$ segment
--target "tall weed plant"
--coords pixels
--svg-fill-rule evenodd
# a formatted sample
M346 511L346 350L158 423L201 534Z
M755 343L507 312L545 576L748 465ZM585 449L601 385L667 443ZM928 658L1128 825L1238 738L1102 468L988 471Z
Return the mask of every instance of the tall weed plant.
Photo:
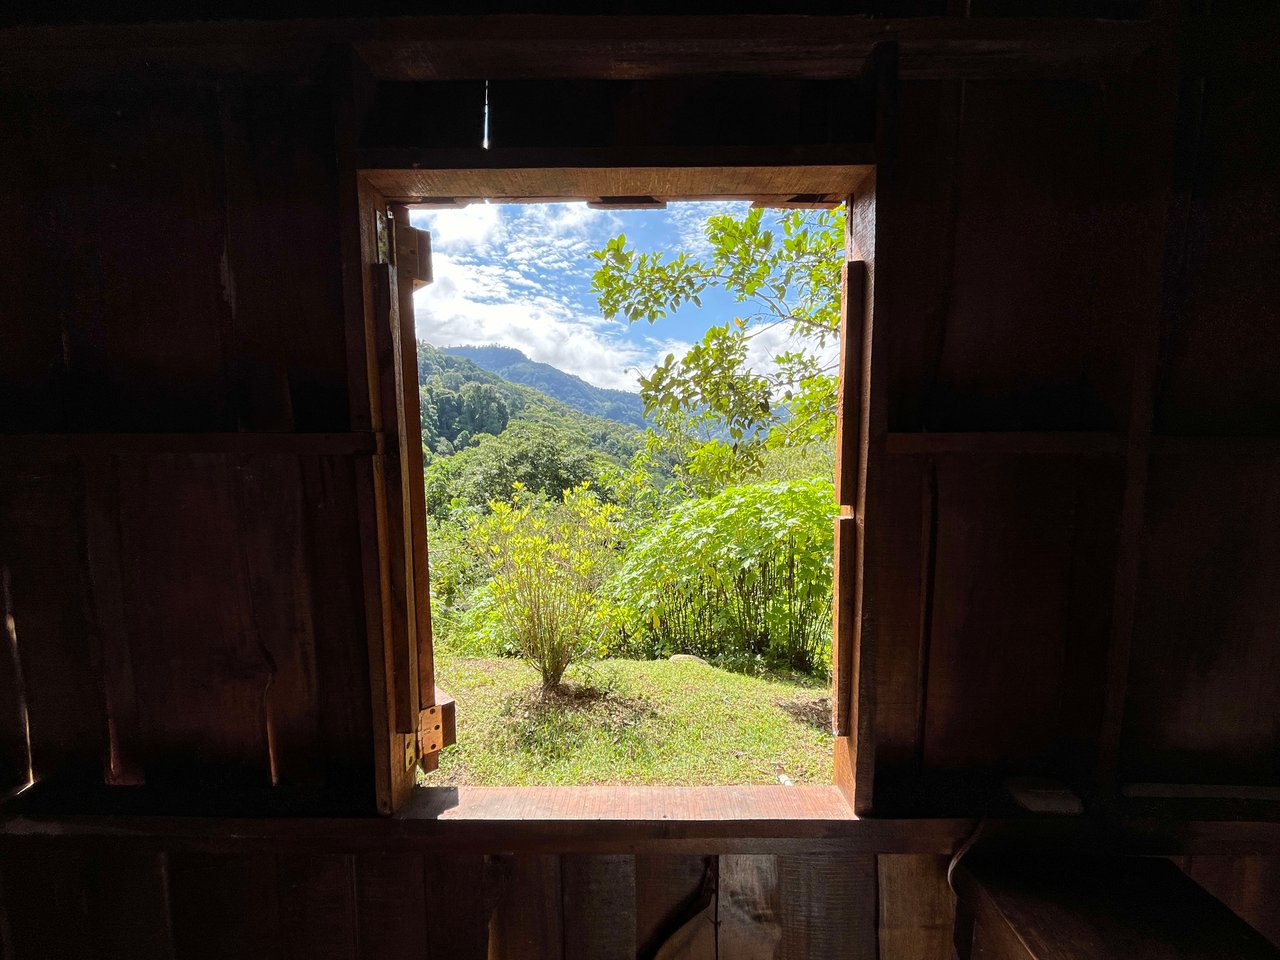
M509 640L514 648L538 670L545 690L558 688L567 667L579 657L601 649L613 622L611 606L600 593L615 564L619 507L604 502L584 484L566 491L559 501L539 496L517 485L512 501L493 501L489 514L475 522L474 541L491 575L480 609Z

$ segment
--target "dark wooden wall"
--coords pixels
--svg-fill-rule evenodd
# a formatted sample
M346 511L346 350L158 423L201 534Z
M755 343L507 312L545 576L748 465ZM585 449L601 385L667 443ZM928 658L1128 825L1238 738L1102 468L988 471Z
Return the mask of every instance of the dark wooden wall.
M370 776L370 710L352 460L339 238L334 102L324 77L128 77L67 87L4 90L9 145L0 161L0 249L8 268L0 300L0 461L0 569L25 695L35 776L210 786L365 784ZM24 717L8 641L0 666L0 781L6 791L26 778Z
M899 162L895 192L879 199L877 253L889 374L883 498L866 516L879 583L875 658L876 808L981 809L1007 775L1048 775L1101 803L1133 783L1278 785L1280 777L1280 622L1274 585L1280 572L1280 445L1277 208L1280 191L1275 134L1277 75L1197 49L1145 62L1135 75L1017 83L974 80L903 83L899 97Z

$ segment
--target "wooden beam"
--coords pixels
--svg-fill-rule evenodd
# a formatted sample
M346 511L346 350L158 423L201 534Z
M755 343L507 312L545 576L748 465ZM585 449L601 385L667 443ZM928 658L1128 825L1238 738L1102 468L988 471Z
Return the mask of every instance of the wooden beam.
M388 197L408 204L459 205L485 200L516 201L648 197L661 202L684 199L743 198L787 202L799 195L829 195L840 200L857 189L870 170L870 157L862 151L795 148L740 150L730 149L593 150L535 150L363 151L360 157L364 179Z
M134 457L205 454L308 456L359 456L377 453L383 437L372 430L340 433L265 433L261 432L163 433L61 433L0 435L0 461L37 461L50 458L122 456Z
M87 801L82 784L71 791L77 812L100 807L109 814L39 812L45 790L41 783L7 805L0 819L0 856L13 845L46 839L125 840L135 849L276 850L347 852L420 848L501 852L649 852L679 854L836 852L951 855L977 825L974 818L855 818L836 787L644 787L418 788L394 818L298 817L299 802L281 787L245 801L239 813L199 814L194 802L167 813L150 799L146 788L103 788L105 797ZM1280 821L1239 819L1240 807L1184 806L1181 818L1145 804L1134 804L1136 814L1107 819L1022 816L986 819L982 842L1004 849L1036 849L1047 855L1069 851L1145 855L1218 854L1280 854Z
M1151 47L1173 42L1172 30L1158 23L1077 18L960 17L871 18L860 16L509 16L251 21L9 28L0 32L0 75L56 76L62 82L133 68L254 72L321 63L331 45L351 43L378 79L402 81L552 77L631 80L697 76L763 76L838 80L857 74L878 42L895 41L901 46L902 77L913 79L1091 76L1129 69Z
M887 437L887 453L896 456L974 455L979 456L1011 455L1083 457L1119 457L1125 452L1124 439L1120 434L1101 432L949 432L923 433L890 433Z

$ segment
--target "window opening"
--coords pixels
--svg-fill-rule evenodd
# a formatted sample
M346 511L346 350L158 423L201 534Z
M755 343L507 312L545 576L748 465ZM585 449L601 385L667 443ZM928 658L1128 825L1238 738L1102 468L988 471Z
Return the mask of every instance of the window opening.
M789 208L764 208L745 201L660 202L650 197L605 198L594 203L477 203L446 209L414 208L411 223L431 233L434 282L414 295L436 678L460 702L457 745L443 752L425 784L664 783L831 783L833 750L830 702L834 443L845 210L806 196Z

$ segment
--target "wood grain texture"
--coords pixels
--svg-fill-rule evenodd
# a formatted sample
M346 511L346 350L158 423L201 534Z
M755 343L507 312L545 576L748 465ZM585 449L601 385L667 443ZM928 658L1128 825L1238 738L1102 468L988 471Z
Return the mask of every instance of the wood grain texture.
M1280 742L1280 716L1257 705L1275 702L1280 693L1280 657L1273 639L1280 612L1273 584L1280 573L1280 547L1271 533L1280 521L1280 479L1270 466L1258 463L1230 464L1160 457L1153 464L1148 496L1144 557L1138 588L1137 614L1122 751L1122 774L1131 781L1280 784L1275 748ZM1204 498L1205 484L1211 484L1216 496Z
M168 859L166 854L134 851L125 846L112 846L91 851L84 858L82 876L87 919L82 935L93 942L98 960L172 960L176 959L170 904Z
M716 875L718 860L714 857L641 854L635 856L635 899L636 955L641 960L716 960Z
M1066 634L1074 484L1054 463L1007 458L952 459L938 462L938 529L931 654L922 748L924 765L949 769L1033 762L1052 753L1057 743L1057 694Z
M244 784L271 783L271 750L268 737L268 690L272 680L271 662L255 629L246 568L238 531L234 467L221 455L120 458L121 528L127 613L134 675L138 693L140 751L148 778L188 783L203 776L225 777Z
M565 955L566 932L562 891L561 857L556 854L530 855L503 856L495 865L495 879L501 892L491 924L489 954L490 960L561 960Z
M276 862L276 878L279 890L280 920L283 949L282 957L288 960L355 960L357 952L354 857L331 853L278 855Z
M487 960L489 948L489 926L492 910L500 893L494 882L487 858L480 853L460 854L433 852L424 858L427 907L427 938L429 945L428 957L456 958L460 960Z
M841 960L877 960L877 889L876 858L872 856L833 858L827 855L788 855L778 857L781 940L778 956L781 960L810 960L814 958L831 958Z
M0 882L3 886L5 947L9 954L6 960L36 960L49 957L64 957L68 960L89 960L95 956L95 946L84 934L89 919L81 885L82 859L80 851L74 849L57 851L35 848L7 851L0 865Z
M23 695L5 704L5 711L17 708L16 725L9 727L9 748L20 782L26 782L26 732L21 714L24 705L29 730L32 768L36 777L63 775L100 779L108 751L106 726L89 625L92 608L82 549L83 486L78 465L65 461L38 467L0 470L0 561L5 577L5 640L9 684L14 684L13 644L24 684Z
M405 479L405 504L415 621L413 661L418 688L417 699L420 710L434 705L436 700L425 495L424 484L413 482L424 470L421 431L414 290L431 278L430 234L410 226L408 209L402 206L392 206L398 264L396 294L398 305L394 330L396 345L397 430Z
M1183 871L1280 949L1280 858L1273 856L1194 856L1175 859Z
M717 956L742 960L772 960L779 955L784 935L781 916L782 903L779 882L779 861L777 855L723 855L719 858L717 902Z
M636 878L635 857L630 855L595 856L565 855L561 861L562 906L564 922L564 960L628 960L635 957L637 949Z
M358 854L355 859L355 901L359 960L418 960L428 954L426 917L428 908L423 855L411 853Z
M175 955L183 960L201 960L233 956L256 960L279 958L284 950L280 915L280 896L274 855L256 854L241 856L190 852L170 855L168 875Z
M878 939L880 960L952 960L952 937L955 918L955 899L946 881L946 869L950 858L936 855L882 855L877 858L878 886Z
M1280 951L1168 861L1145 858L1081 861L1067 858L1048 862L978 860L964 860L956 872L958 894L977 919L973 954L1002 960L1075 960L1082 957L1119 960L1139 955L1154 960L1228 956L1274 960Z

